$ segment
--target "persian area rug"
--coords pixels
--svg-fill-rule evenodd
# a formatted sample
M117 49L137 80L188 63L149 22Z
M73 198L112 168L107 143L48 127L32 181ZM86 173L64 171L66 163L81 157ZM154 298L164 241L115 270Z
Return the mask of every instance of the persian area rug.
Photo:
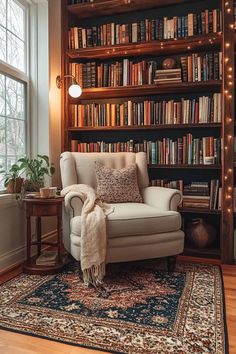
M167 273L164 264L157 261L148 261L122 264L107 265L107 274L103 288L97 289L84 287L78 263L72 263L59 275L43 276L21 275L2 285L0 289L0 328L6 329L75 345L116 353L190 354L199 353L203 354L210 353L222 354L227 352L227 335L225 323L224 298L221 272L218 266L178 263L175 273Z

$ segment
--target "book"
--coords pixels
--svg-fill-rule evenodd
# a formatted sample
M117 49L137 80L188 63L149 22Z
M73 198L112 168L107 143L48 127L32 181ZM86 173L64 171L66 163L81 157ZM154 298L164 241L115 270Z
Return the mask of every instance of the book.
M53 251L45 251L47 250L43 251L41 255L36 259L36 265L43 265L52 266L56 264L57 260L57 252Z

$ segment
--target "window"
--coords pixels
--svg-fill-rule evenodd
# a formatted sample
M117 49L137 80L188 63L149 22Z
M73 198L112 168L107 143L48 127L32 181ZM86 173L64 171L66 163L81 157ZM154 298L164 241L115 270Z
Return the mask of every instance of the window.
M0 0L0 60L1 60L24 72L26 71L26 20L25 22L26 13L25 8L21 4L14 0Z
M23 5L23 1L9 0L0 0L0 165L7 171L18 158L26 153L26 95L28 82L27 69L27 37L26 28L27 8ZM0 175L0 190L4 189Z

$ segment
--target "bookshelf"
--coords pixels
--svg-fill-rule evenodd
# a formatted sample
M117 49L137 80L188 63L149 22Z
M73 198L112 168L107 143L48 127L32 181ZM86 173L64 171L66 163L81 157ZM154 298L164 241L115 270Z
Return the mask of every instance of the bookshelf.
M91 2L73 4L68 0L61 0L62 8L62 75L68 74L71 69L72 63L83 64L93 61L97 65L103 63L115 63L124 59L132 61L142 60L157 61L158 69L162 60L167 57L174 57L179 63L181 56L191 56L195 53L201 56L209 52L222 52L222 74L220 79L190 82L133 85L83 88L82 96L78 99L73 99L68 96L68 83L64 84L62 98L62 151L70 150L73 139L89 144L104 140L113 144L117 141L125 142L131 139L141 142L144 140L157 141L167 137L176 140L187 134L192 134L195 138L207 137L222 138L222 150L221 163L208 165L202 164L148 164L150 179L161 178L177 180L184 175L188 183L198 180L202 181L219 180L222 187L222 197L221 210L186 207L180 207L179 211L188 221L192 218L202 217L218 226L217 244L208 249L200 250L186 245L185 254L206 257L219 258L225 263L233 263L233 238L234 222L233 201L230 193L233 189L234 183L233 152L233 143L235 126L234 121L234 65L235 61L234 54L235 33L232 25L234 21L233 1L215 0L198 1L190 0L95 0ZM89 126L76 126L72 121L72 107L77 105L102 104L107 103L121 104L128 100L135 102L140 102L148 99L160 102L166 97L177 101L183 98L197 99L201 96L207 96L212 97L214 93L222 93L222 108L221 121L196 122L164 124L136 124L108 126L103 125ZM190 13L201 13L209 10L211 14L213 9L221 9L222 17L222 30L211 33L197 34L177 37L143 41L116 44L89 46L85 48L71 48L71 38L68 34L72 27L89 28L111 23L128 24L148 18L169 18L186 16Z

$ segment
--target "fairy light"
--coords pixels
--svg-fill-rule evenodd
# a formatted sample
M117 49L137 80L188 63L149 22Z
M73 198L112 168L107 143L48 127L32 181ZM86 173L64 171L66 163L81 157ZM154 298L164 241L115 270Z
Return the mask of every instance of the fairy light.
M226 48L229 48L230 47L230 43L228 41L225 45Z

